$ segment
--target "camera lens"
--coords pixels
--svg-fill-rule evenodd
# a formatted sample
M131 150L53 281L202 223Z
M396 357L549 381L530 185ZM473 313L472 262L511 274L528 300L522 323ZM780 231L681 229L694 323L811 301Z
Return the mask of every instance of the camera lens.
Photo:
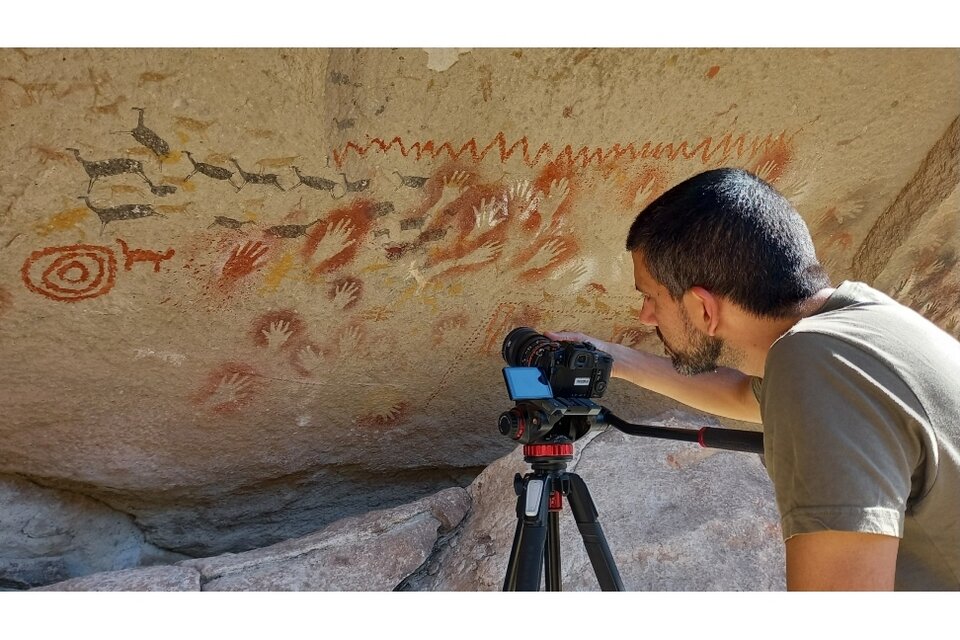
M504 340L502 348L502 357L509 366L538 366L538 361L545 348L556 343L528 327L520 327L511 331Z

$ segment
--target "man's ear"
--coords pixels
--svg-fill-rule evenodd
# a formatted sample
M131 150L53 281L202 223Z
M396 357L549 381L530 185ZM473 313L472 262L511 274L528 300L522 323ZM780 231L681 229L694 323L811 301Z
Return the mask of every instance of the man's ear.
M688 314L696 327L708 335L715 336L720 320L720 306L718 298L708 290L699 286L692 286L685 295L685 302L687 306Z

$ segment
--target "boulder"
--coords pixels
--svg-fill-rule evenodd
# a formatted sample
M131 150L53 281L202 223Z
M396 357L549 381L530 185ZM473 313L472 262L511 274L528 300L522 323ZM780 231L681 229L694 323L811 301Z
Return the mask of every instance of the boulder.
M363 516L342 519L314 534L251 551L182 562L179 566L199 571L203 591L393 591L404 578L417 570L431 554L439 536L457 526L469 509L469 500L465 489L451 488L413 503L390 509L375 511Z
M42 585L96 572L117 570L158 562L170 562L184 557L160 549L145 541L143 534L130 516L116 511L98 501L76 494L42 487L24 479L7 476L0 479L0 588L19 589Z
M109 591L124 591L145 592L156 591L171 592L200 590L200 575L197 570L186 567L166 565L96 573L33 589L31 591L86 591L90 592Z

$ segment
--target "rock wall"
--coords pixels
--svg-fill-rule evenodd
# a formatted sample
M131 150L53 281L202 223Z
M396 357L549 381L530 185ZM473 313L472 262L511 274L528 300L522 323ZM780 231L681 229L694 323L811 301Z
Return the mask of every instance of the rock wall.
M469 483L484 467L513 448L493 427L507 403L499 372L501 339L514 326L579 329L644 348L660 348L636 319L639 307L622 241L635 212L670 185L704 169L728 165L750 168L776 185L798 205L835 280L856 276L876 283L958 335L956 299L957 134L960 56L956 50L414 49L263 50L7 49L0 55L0 332L0 474L87 497L133 519L149 544L198 557L261 547L316 531L327 523ZM610 407L654 416L677 405L620 385L603 398Z

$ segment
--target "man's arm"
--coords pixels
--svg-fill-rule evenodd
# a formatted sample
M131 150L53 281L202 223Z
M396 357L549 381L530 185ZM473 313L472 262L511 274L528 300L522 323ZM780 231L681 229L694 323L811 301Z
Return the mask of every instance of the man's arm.
M559 332L544 334L553 340L588 341L614 358L612 376L623 379L642 387L669 397L701 411L739 420L760 423L760 408L751 386L752 378L736 370L722 367L713 372L690 376L686 376L677 372L669 359L633 349L624 345L602 341L580 333Z
M893 590L899 541L898 537L876 534L841 531L824 531L820 532L794 535L786 541L786 569L787 589L793 591L870 591Z

